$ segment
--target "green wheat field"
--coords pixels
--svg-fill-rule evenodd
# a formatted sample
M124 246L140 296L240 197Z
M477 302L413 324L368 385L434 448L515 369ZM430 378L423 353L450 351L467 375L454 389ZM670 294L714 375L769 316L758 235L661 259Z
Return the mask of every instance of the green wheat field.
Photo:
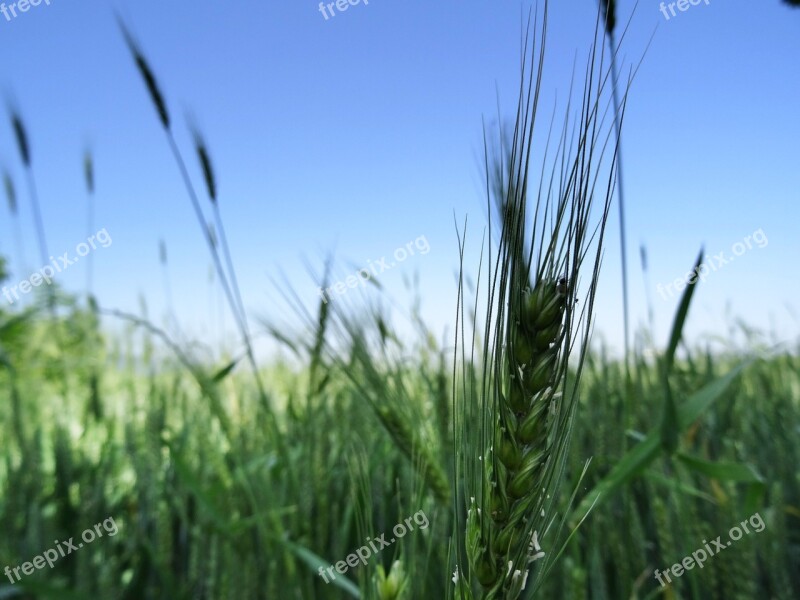
M40 282L23 300L0 307L0 599L186 600L249 599L597 599L790 600L800 598L800 346L775 345L743 323L735 333L750 341L725 351L685 340L684 326L696 303L691 281L678 298L668 343L652 351L637 343L619 359L592 338L594 300L604 248L619 241L605 234L606 224L617 217L620 157L617 144L627 108L636 103L635 77L617 73L614 3L602 2L587 62L576 66L574 105L551 124L549 160L532 148L551 115L536 115L542 64L546 64L547 3L527 16L518 106L503 106L510 126L501 132L486 126L484 166L486 237L466 239L460 224L454 261L462 250L458 297L449 298L456 327L445 339L409 307L414 335L398 335L383 307L390 303L378 284L369 288L387 303L320 298L312 311L296 310L297 327L265 326L288 359L260 362L253 349L253 337L266 329L245 312L216 196L213 150L196 130L191 148L179 147L173 136L176 118L149 56L119 19L120 33L130 52L130 73L153 106L151 126L162 129L184 187L187 221L200 229L239 342L218 362L145 312L128 314L105 305L87 289L70 291ZM7 111L17 148L9 149L28 179L4 178L10 212L25 204L40 219L32 138L22 109ZM88 198L94 193L94 158L86 153L83 174ZM49 265L46 235L40 226L30 239ZM473 244L482 247L480 264L466 264L463 257ZM1 285L16 283L7 276L14 253L0 261ZM201 169L203 180L190 178L186 165ZM332 285L327 270L318 285Z

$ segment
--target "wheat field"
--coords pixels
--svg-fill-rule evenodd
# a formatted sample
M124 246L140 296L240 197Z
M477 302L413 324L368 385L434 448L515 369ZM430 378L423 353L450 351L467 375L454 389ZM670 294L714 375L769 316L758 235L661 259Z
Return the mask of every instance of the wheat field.
M702 314L710 251L700 246L685 284L672 286L667 335L659 337L651 321L631 319L637 267L624 251L638 232L623 219L637 210L638 157L623 154L630 119L638 121L637 81L648 78L646 49L625 53L631 15L646 8L604 0L581 7L589 23L561 104L547 104L553 27L562 27L568 15L546 0L516 13L519 29L508 32L519 52L511 102L497 94L497 120L474 115L480 135L478 211L450 210L451 249L440 249L407 228L391 263L340 263L331 251L313 266L311 294L288 279L272 281L278 301L253 311L249 260L237 253L244 235L266 245L281 228L258 220L226 195L228 143L206 133L203 120L185 112L160 64L176 59L152 53L126 11L107 15L106 24L119 44L119 74L135 92L125 101L146 116L134 126L152 133L153 146L136 152L157 157L170 188L140 220L154 231L175 212L209 281L189 281L171 261L183 253L182 242L139 243L136 232L99 226L114 210L130 221L135 210L104 195L102 182L115 167L90 143L72 161L82 189L81 226L68 234L76 249L59 256L63 213L46 191L59 174L47 170L41 151L53 140L29 115L40 114L10 94L0 164L3 171L8 237L0 243L0 417L0 599L235 600L239 599L490 600L543 599L588 600L791 600L800 596L800 344L735 319L722 341L692 332L694 314ZM124 275L123 257L157 252L158 264L149 270L167 299L160 317ZM432 249L449 255L455 294L441 298L410 275ZM329 28L389 9L366 0L361 4L321 3L315 26ZM614 351L597 332L608 326L600 297L609 288L624 320L612 327L625 341ZM174 297L206 302L200 310L224 335L198 334ZM9 26L27 27L62 8L18 1ZM685 11L679 1L669 29L693 18L713 19L713 1ZM425 300L447 305L452 321L442 330L421 309ZM297 231L317 217L296 198L280 208L295 211ZM405 276L409 299L381 283ZM118 305L115 287L136 300L138 310ZM793 2L776 2L785 17L797 17ZM623 285L605 283L612 260ZM647 249L642 243L640 269L648 277ZM713 277L736 277L737 263ZM149 173L139 169L129 181L148 181Z

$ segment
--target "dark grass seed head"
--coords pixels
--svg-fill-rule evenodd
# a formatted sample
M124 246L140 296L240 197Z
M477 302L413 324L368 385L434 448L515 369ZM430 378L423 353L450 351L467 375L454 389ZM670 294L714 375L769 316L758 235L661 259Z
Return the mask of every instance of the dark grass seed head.
M16 216L17 212L16 191L13 181L8 171L4 171L3 175L4 185L6 195L9 207L9 210L12 215Z
M128 30L118 17L119 24L126 42L132 54L136 64L144 80L157 111L161 122L165 129L170 130L170 119L163 96L159 88L155 77L146 60L142 54L138 46L133 40Z
M27 169L30 165L31 161L29 144L25 128L18 113L12 112L11 116L12 124L17 142L21 158L23 163Z
M94 193L94 173L93 160L91 152L87 150L84 155L84 172L87 189L90 195Z
M614 32L616 21L616 0L601 0L601 5L603 9L603 13L605 18L605 24L606 32L610 35Z
M140 54L135 57L137 65L144 79L157 110L161 122L165 129L169 130L170 126L170 119L163 99L154 76L145 60Z
M209 196L213 202L216 202L217 196L216 181L206 144L201 134L197 130L193 130L193 134L195 146L202 169Z

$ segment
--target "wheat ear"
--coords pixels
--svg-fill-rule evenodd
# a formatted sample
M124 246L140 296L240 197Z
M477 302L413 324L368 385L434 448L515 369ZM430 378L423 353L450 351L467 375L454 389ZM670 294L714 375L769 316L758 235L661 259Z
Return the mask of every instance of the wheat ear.
M538 26L534 23L530 57L523 69L514 135L505 146L501 136L500 158L493 163L486 152L487 203L494 204L502 224L496 259L490 237L490 271L483 350L479 368L465 363L461 381L455 380L464 397L454 396L456 446L462 457L456 461L456 483L463 482L462 506L467 510L463 533L456 541L456 596L462 600L477 597L489 600L529 598L540 584L555 553L543 547L551 529L575 412L578 382L587 344L602 246L614 182L616 153L604 159L612 132L602 126L600 105L605 71L596 65L601 25L598 19L578 120L574 127L566 117L548 182L543 168L538 190L529 183L529 166L533 153L535 113L539 102L548 8L545 1L541 25L541 40L537 43ZM608 178L598 222L592 223L594 188L600 176ZM577 301L579 276L589 269L588 289L579 308ZM567 370L577 342L581 348L567 389ZM462 361L466 357L462 340Z

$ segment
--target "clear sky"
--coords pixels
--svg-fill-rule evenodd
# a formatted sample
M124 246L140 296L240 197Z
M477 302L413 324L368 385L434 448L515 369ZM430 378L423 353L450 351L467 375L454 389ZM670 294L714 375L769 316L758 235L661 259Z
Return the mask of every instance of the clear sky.
M369 0L325 19L316 1L139 0L132 2L45 0L8 20L0 14L0 88L20 109L28 129L50 253L61 255L87 239L86 200L81 164L84 147L91 146L96 161L96 229L105 228L114 243L94 251L96 293L103 306L136 311L143 296L155 321L163 322L166 295L159 261L158 239L167 243L172 296L185 329L207 342L219 334L220 294L209 282L210 259L152 105L114 19L116 9L141 45L167 99L177 139L205 203L205 194L185 121L190 114L206 136L217 175L221 207L249 314L277 319L289 316L276 282L283 272L309 307L320 298L305 263L320 271L325 255L335 251L341 278L413 241L427 247L383 274L383 282L400 306L408 305L402 278L419 274L423 314L437 332L452 331L456 301L454 280L458 259L454 221L469 217L470 263L474 267L486 218L478 161L482 146L481 119L496 119L498 99L504 115L514 114L519 73L520 28L529 3L464 0ZM619 1L620 28L634 13L623 47L623 69L645 57L630 94L623 139L632 311L636 326L646 323L646 292L653 298L658 343L663 345L679 297L656 289L686 274L702 244L710 254L732 256L747 235L763 241L711 273L699 289L688 327L695 341L726 332L736 317L789 341L798 338L800 154L800 11L776 0L705 0L666 20L655 0ZM591 0L561 0L552 3L542 104L544 119L564 105L574 61L584 58L592 40L596 4ZM616 204L608 234L596 327L615 349L622 347L618 226ZM8 118L0 119L0 164L13 174L20 198L28 267L39 267L27 189ZM12 284L22 277L7 210L0 210L0 252L11 256ZM87 276L81 262L57 276L66 289L82 292ZM650 271L645 283L639 261L639 244L647 247Z

